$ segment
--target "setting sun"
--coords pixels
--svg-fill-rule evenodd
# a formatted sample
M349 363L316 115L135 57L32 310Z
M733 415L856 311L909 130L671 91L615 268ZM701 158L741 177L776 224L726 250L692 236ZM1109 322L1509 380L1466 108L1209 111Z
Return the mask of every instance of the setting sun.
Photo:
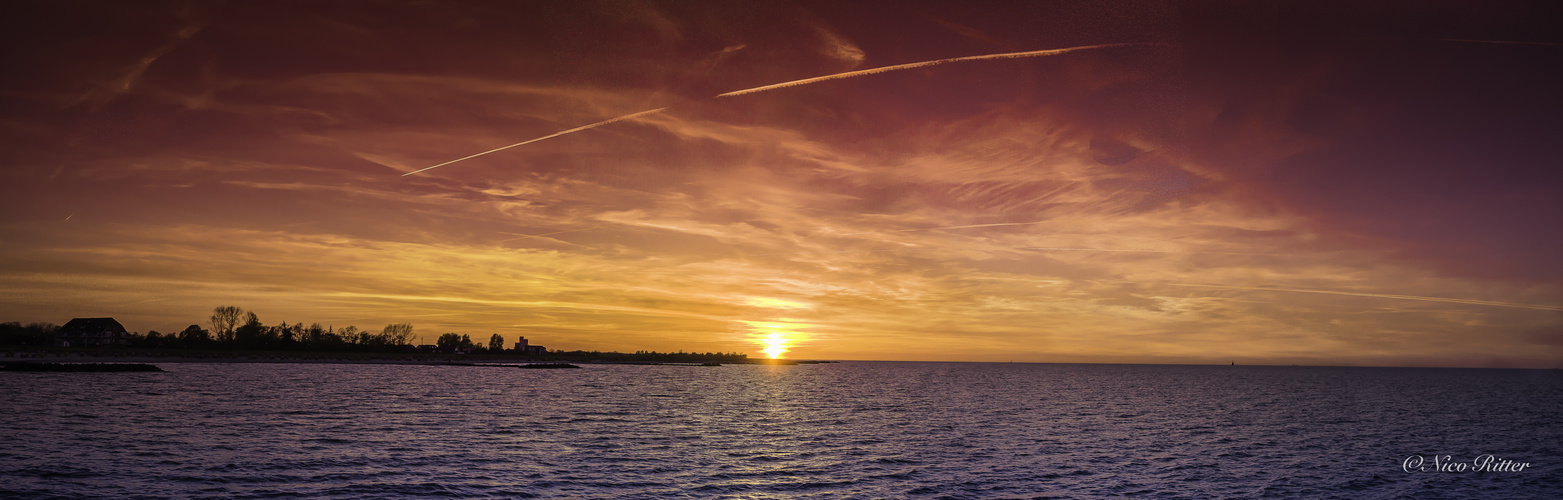
M155 496L572 497L1171 497L1563 497L1563 160L1563 31L1555 1L902 0L898 1L462 0L416 1L0 0L0 280L0 428L5 430L0 499Z
M813 336L807 333L815 325L798 321L792 318L778 318L770 321L742 321L750 331L749 337L751 341L761 346L761 352L765 353L769 359L780 359L800 342L809 340Z
M781 333L772 333L761 341L766 347L761 351L767 354L770 359L780 359L787 350L788 341L784 338Z
M1266 24L1308 20L1296 29L1257 29L1204 2L992 2L996 10L950 1L887 9L753 1L708 10L698 2L505 2L368 0L375 10L312 2L78 2L0 2L0 17L39 29L0 31L26 50L0 85L6 113L0 132L0 322L59 324L76 317L115 317L129 332L180 332L218 306L240 306L268 325L413 325L420 335L524 336L556 350L738 352L757 358L1019 362L1345 364L1563 367L1563 232L1563 182L1554 153L1563 73L1545 15L1513 15L1538 27L1504 36L1449 28L1465 20L1510 15L1510 6L1428 23L1419 42L1348 21L1349 34L1312 25L1359 14L1304 2L1280 3L1330 15L1261 15ZM420 47L412 52L370 42L363 30Z

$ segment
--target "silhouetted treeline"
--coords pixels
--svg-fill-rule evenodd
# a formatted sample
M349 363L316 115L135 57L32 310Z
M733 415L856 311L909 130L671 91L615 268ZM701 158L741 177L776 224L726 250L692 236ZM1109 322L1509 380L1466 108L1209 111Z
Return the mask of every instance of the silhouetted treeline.
M468 335L452 333L445 333L438 338L436 344L437 348L443 351L449 352L460 351L465 352L479 348Z
M273 325L265 325L254 311L248 312L236 306L216 307L209 319L210 331L195 323L176 333L163 333L155 330L142 334L131 334L131 347L162 349L204 349L354 351L411 350L412 325L404 323L387 325L379 332L360 330L354 326L337 328L316 323L306 326L302 323L283 322Z
M163 349L297 350L320 351L415 351L413 327L407 323L390 324L377 331L358 329L355 325L338 328L317 323L310 324L282 322L274 325L265 325L254 312L247 312L237 306L223 306L214 309L208 323L211 330L194 323L178 332L165 333L152 330L145 334L130 333L130 348ZM0 345L50 347L60 327L49 323L36 323L24 326L16 322L0 324Z
M193 349L393 352L416 352L421 349L434 349L443 353L506 354L516 352L505 348L505 338L496 332L485 343L475 341L465 334L445 333L438 336L435 345L415 346L413 328L410 323L395 323L387 325L378 331L360 330L354 326L338 328L328 325L283 322L266 326L253 311L248 312L236 306L222 306L214 309L208 321L209 329L193 323L179 332L164 333L153 330L145 334L131 333L129 347L151 349ZM527 357L566 360L624 362L667 362L672 363L745 362L748 355L740 353L714 353L637 351L632 353L579 351L552 351L540 356L532 355ZM18 322L0 323L0 345L50 347L60 327L51 323L33 323L24 326Z
M24 326L18 322L0 323L0 343L7 345L30 346L50 346L55 335L60 330L60 326L49 323L32 323Z

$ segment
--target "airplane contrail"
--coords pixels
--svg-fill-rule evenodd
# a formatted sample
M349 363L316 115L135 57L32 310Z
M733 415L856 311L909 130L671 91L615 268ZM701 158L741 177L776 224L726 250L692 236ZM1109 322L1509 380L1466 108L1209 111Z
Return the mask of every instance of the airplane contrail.
M849 72L792 81L720 94L714 98L730 97L750 94L832 80L910 69L920 68L956 62L1002 59L1015 59L1047 56L1082 50L1117 47L1164 45L1156 43L1116 43L1081 46L1066 48L960 57L889 66ZM559 136L590 129L620 121L660 112L670 108L665 107L622 116L559 132L549 135L479 153L403 174L404 177L465 160Z
M1014 59L1049 56L1082 50L1116 47L1160 45L1153 43L1116 43L1083 46L1055 49L959 57L889 66L822 76L786 82L730 92L718 95L717 98L739 96L778 89L816 83L826 81L903 70L920 68L957 62L1000 59Z
M661 112L669 108L665 107L621 116L537 138L475 154L403 174L404 177L465 160L520 146L572 133L586 130L613 123L642 116Z
M1142 282L1119 280L1090 280L1113 282L1155 285L1163 285L1238 290L1271 291L1322 294L1423 301L1518 308L1555 311L1563 311L1563 306L1540 305L1466 299L1393 294L1383 294L1326 290L1262 287L1249 287L1184 283L1164 283Z

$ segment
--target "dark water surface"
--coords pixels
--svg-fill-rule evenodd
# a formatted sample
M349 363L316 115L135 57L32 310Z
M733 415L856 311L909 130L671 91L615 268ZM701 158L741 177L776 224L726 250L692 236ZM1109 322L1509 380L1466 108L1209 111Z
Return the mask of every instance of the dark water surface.
M821 365L708 367L588 365L579 370L527 370L481 367L323 364L161 364L167 373L0 373L0 498L94 497L385 498L390 497L725 498L1563 498L1563 372L1525 370L847 362ZM1485 454L1532 465L1521 471L1473 471L1470 462ZM1439 473L1432 461L1447 454L1467 470ZM1414 455L1424 456L1426 471L1404 470Z

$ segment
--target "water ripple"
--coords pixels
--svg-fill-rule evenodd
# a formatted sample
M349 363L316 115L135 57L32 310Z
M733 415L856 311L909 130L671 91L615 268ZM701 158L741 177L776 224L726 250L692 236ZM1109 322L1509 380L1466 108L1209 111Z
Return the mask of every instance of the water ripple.
M1237 498L1264 497L1358 498L1563 497L1558 462L1563 455L1563 377L1556 371L920 363L861 363L793 366L727 366L702 371L653 366L588 365L580 371L479 370L470 367L301 364L166 364L164 373L1 373L0 398L0 497L251 498L903 498ZM1534 463L1534 469L1512 473L1406 473L1400 462L1411 455L1452 455L1467 462L1483 452Z

